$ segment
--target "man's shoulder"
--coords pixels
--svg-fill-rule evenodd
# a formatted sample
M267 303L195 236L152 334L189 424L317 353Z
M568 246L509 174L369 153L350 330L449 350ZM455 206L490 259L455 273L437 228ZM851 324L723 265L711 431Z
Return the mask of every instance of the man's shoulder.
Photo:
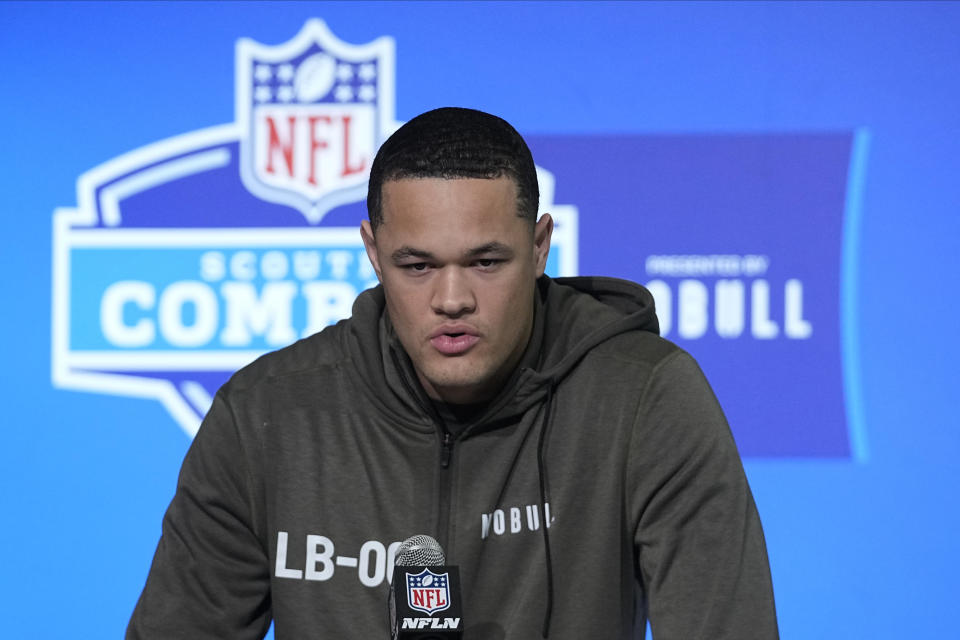
M348 358L344 337L350 329L350 319L346 319L283 348L263 355L233 374L226 386L233 392L247 390L279 379L304 375L320 375L326 370L333 370Z
M649 384L676 386L685 388L700 387L709 384L697 360L682 347L649 331L631 330L616 335L595 346L584 358L579 366L581 376L586 375L588 379L609 380L613 377L631 380L634 385L645 389Z
M625 331L611 337L594 347L590 352L589 356L607 363L621 363L625 366L637 366L652 369L671 359L684 356L690 357L684 350L672 342L650 331L637 329Z

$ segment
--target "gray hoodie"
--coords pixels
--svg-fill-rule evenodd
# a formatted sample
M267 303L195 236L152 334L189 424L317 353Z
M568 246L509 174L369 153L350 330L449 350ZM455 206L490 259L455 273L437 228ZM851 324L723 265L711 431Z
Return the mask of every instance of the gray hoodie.
M537 283L534 332L520 366L501 393L453 438L429 402L392 330L379 286L358 296L352 318L259 360L237 373L219 392L185 460L148 579L127 632L127 638L261 638L273 619L277 639L389 638L386 603L394 549L406 537L423 532L438 539L461 574L466 639L640 638L648 616L657 640L774 639L777 633L771 584L762 530L733 439L716 399L692 357L658 336L652 297L641 285L607 278L542 279Z

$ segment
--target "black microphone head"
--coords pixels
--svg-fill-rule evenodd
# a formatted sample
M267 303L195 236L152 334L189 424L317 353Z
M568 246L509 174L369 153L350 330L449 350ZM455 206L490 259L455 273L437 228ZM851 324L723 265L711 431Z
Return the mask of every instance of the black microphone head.
M403 542L397 550L395 557L395 566L439 566L445 564L445 554L439 543L432 537L425 535L414 535Z

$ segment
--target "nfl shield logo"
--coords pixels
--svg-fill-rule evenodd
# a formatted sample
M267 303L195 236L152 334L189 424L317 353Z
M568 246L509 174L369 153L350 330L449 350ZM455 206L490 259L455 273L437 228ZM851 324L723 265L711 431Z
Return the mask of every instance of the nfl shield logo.
M300 33L287 43L269 47L246 38L237 42L237 118L241 135L240 173L245 187L260 198L300 209L310 223L317 223L331 208L364 199L370 167L379 144L394 130L394 42L386 36L365 45L351 45L338 40L321 20L309 20Z
M449 586L449 578L448 573L437 574L426 568L418 574L406 574L408 606L412 609L422 611L429 615L446 609L450 607Z

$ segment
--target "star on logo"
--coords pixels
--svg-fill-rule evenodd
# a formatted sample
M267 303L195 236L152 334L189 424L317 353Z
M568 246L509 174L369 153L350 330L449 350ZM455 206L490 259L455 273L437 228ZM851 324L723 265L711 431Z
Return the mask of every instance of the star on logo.
M257 82L264 83L269 81L272 77L272 71L269 65L262 64L258 64L255 68L254 75Z
M292 64L281 64L277 69L277 78L282 82L289 82L293 79L294 75L294 70Z
M338 65L336 73L338 80L342 82L348 82L353 79L354 73L352 64L342 63Z
M365 63L360 66L358 74L359 78L365 82L370 82L374 80L376 76L376 68L374 64L370 63Z
M272 92L271 88L267 86L262 85L255 88L255 102L262 103L269 102L272 96Z
M375 99L376 95L376 91L374 85L363 85L359 88L358 95L359 99L363 101L371 102Z
M277 93L277 100L281 102L291 102L294 96L294 92L292 87L288 85L283 85L278 88Z
M334 94L337 101L342 102L347 102L353 99L354 95L353 88L347 85L339 85L335 90Z

